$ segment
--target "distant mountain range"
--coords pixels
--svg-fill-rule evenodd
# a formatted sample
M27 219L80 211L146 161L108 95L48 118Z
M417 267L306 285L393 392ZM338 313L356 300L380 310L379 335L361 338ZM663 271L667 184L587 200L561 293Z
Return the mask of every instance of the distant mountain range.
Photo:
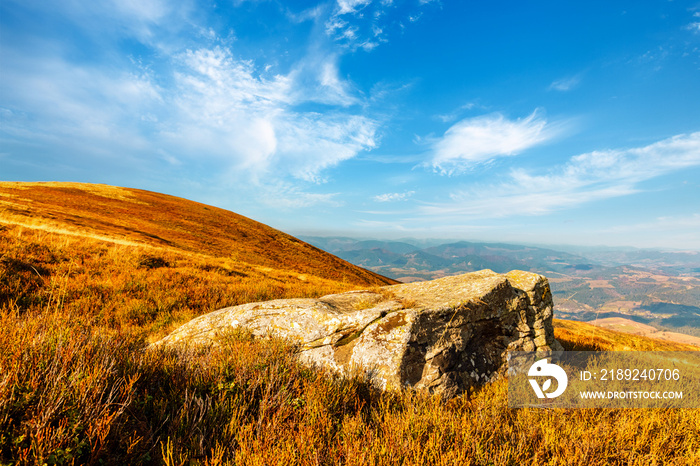
M700 277L700 251L663 251L647 249L563 246L557 248L499 243L457 241L441 243L424 246L419 245L417 240L392 241L372 240L359 240L347 237L298 236L302 240L351 262L401 280L403 274L423 276L442 272L447 274L460 273L488 268L500 273L516 268L541 273L567 273L573 270L585 271L610 269L623 266L642 268L655 272L678 276Z
M696 251L663 251L646 249L566 246L566 251L539 246L459 241L446 242L403 240L397 241L362 240L345 237L300 236L302 240L355 264L391 278L405 282L430 279L489 268L500 273L515 269L541 273L549 278L555 300L557 317L588 321L604 318L621 317L654 326L660 330L671 330L700 336L700 253Z
M583 256L546 248L499 243L452 242L426 247L422 247L403 241L356 240L344 237L325 237L301 236L300 239L353 263L401 281L412 281L479 270L487 268L502 273L515 269L519 269L541 273L566 273L574 270L589 270L603 266L597 261L593 261Z

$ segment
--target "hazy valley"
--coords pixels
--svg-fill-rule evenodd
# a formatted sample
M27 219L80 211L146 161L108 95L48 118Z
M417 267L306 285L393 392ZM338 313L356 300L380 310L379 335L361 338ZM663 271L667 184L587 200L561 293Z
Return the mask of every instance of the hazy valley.
M410 239L399 241L359 240L343 237L320 237L300 236L304 240L355 264L403 282L431 279L487 268L502 273L515 269L537 272L548 277L555 300L555 315L559 318L590 322L608 318L621 318L648 325L661 332L656 336L663 338L674 337L668 332L676 332L700 338L700 253L696 252L646 250L627 248L600 248L568 247L565 251L552 248L506 244L469 242L463 241L442 243L435 240L430 244ZM623 320L618 320L619 325L607 324L622 331L626 330Z

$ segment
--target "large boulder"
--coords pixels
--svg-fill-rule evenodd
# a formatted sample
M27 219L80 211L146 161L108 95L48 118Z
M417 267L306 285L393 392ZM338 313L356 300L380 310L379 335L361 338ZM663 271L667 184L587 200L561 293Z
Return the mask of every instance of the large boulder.
M223 309L195 318L155 344L215 344L218 336L231 328L245 327L258 337L273 336L287 338L298 345L301 360L345 374L357 370L369 372L382 388L411 387L450 397L459 394L469 387L485 383L504 373L508 352L513 350L546 352L563 349L554 338L552 324L552 297L547 279L541 275L520 271L498 274L487 270L423 282L388 286L375 291L356 291L325 296L317 299L285 299L240 305Z

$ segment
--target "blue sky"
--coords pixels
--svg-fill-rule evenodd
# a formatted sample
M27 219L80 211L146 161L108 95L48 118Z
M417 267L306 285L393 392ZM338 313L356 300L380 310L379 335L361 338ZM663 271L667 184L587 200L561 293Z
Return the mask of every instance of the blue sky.
M4 0L0 5L0 179L12 181L75 181L111 184L159 191L227 208L288 232L374 237L411 237L700 249L700 3L696 1L476 2L437 0L340 0L317 3L264 0L176 1L157 0L65 1Z

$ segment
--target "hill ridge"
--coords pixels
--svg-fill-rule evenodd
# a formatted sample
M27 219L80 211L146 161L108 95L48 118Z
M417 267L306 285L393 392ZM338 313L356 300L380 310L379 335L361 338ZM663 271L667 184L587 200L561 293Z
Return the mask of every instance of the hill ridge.
M0 222L23 225L32 228L48 227L68 233L121 242L172 248L217 257L229 257L247 264L314 275L322 278L364 285L387 285L396 281L354 265L288 234L267 225L231 211L178 197L145 190L97 184L66 182L0 182Z

